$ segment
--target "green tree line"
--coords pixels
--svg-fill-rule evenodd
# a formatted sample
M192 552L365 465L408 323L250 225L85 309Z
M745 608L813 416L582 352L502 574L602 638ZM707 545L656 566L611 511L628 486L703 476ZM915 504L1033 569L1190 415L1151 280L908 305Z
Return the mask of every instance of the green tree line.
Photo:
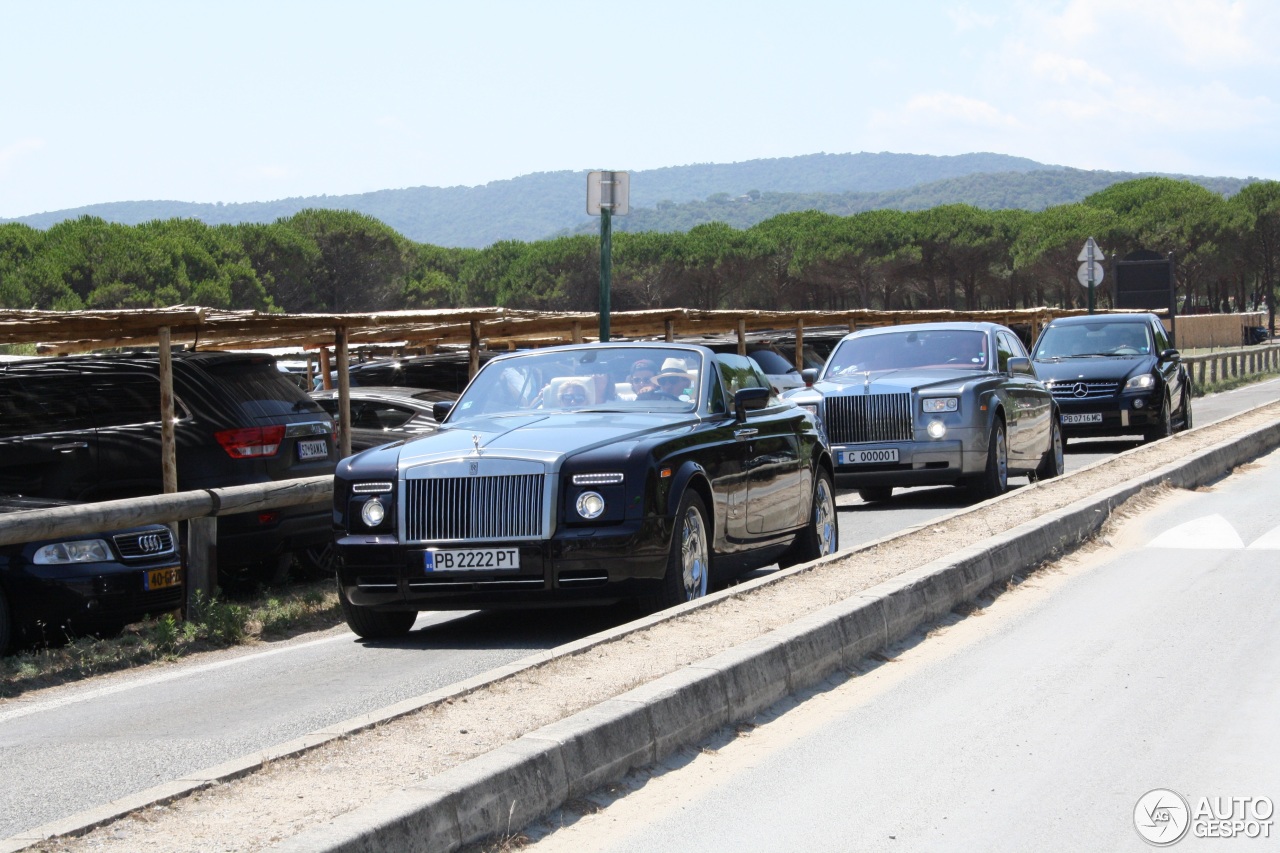
M1001 309L1042 306L1081 307L1087 296L1075 277L1079 249L1090 235L1111 255L1122 257L1138 248L1176 256L1181 309L1250 310L1272 305L1280 268L1280 182L1253 182L1228 198L1194 183L1166 178L1143 178L1113 185L1078 202L1039 210L988 210L956 203L915 211L879 209L845 215L814 210L788 211L743 229L718 221L695 225L684 232L630 231L613 234L613 309L659 308L807 310ZM498 306L544 310L593 310L599 299L599 240L593 233L536 241L501 241L481 249L444 248L410 240L375 218L348 211L308 209L270 224L207 225L194 219L156 220L132 227L86 216L41 230L19 223L0 224L0 307L57 310L161 307L181 304L285 312L358 312L412 308ZM1098 304L1108 305L1104 286Z

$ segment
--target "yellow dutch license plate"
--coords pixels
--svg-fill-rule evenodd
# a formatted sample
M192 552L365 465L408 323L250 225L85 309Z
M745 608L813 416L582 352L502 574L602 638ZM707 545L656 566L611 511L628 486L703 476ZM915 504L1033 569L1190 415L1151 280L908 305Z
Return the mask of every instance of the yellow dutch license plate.
M147 571L144 580L144 587L148 591L166 588L181 584L181 570L178 566Z

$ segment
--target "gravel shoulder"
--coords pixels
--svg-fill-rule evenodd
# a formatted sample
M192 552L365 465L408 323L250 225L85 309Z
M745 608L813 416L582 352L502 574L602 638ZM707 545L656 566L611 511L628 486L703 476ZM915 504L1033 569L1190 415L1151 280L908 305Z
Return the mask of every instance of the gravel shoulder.
M981 543L989 537L1223 441L1277 421L1280 402L1149 445L1141 446L1062 478L1020 488L1006 496L824 562L785 573L768 583L748 585L672 618L515 673L465 695L450 698L407 715L327 743L297 757L270 761L250 775L209 787L163 805L150 806L81 836L49 839L30 849L42 851L258 851L339 815L378 800L534 730L687 665L729 649L945 554Z

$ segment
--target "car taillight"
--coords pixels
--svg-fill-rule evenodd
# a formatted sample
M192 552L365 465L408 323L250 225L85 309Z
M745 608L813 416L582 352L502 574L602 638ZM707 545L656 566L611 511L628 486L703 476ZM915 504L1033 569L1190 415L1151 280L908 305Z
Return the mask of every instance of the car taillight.
M285 428L282 424L278 426L246 428L215 432L215 437L224 450L233 458L269 457L277 453L284 437Z

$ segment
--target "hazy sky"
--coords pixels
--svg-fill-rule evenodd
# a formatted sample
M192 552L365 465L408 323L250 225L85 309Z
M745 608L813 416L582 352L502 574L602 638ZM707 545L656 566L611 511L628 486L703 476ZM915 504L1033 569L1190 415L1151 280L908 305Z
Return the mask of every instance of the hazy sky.
M51 0L0 0L0 218L103 202L147 199L238 202L421 186L476 185L546 170L631 169L812 154L875 151L946 155L986 150L1081 168L1280 179L1280 4L1274 0L1072 0L969 2L857 0L572 2L568 0L405 2Z

